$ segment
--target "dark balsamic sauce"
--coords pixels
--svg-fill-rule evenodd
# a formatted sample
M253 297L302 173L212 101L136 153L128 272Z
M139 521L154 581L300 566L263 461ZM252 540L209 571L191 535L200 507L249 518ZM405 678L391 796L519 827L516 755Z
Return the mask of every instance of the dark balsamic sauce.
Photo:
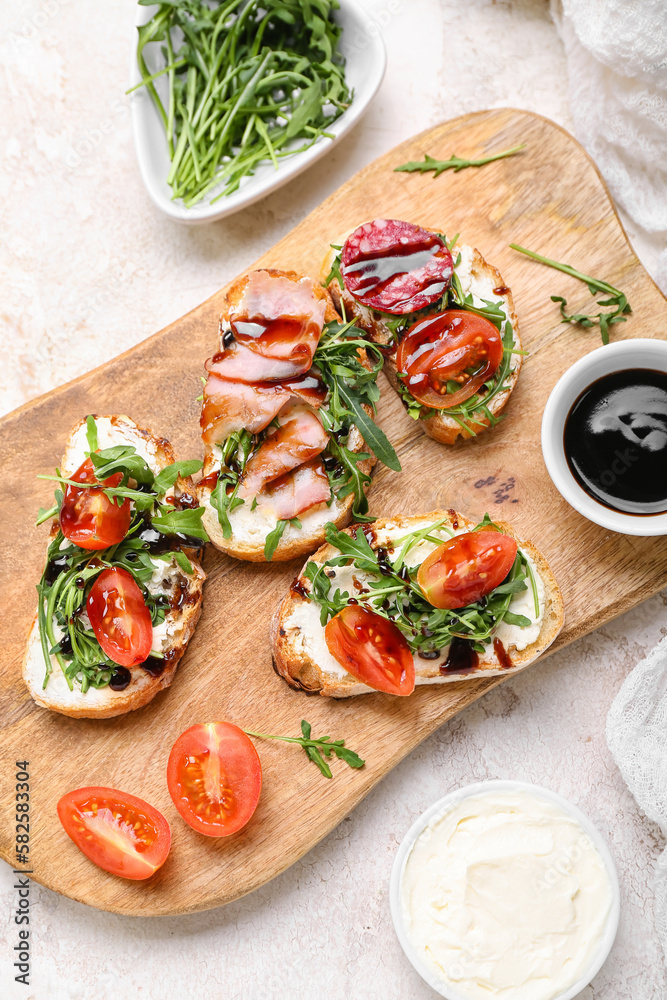
M199 480L199 488L209 488L213 490L217 484L218 479L220 474L216 471Z
M61 573L65 572L69 568L67 562L67 557L64 555L60 555L50 561L47 566L45 573L45 581L48 585L52 585Z
M118 666L114 671L109 681L109 687L115 691L121 691L127 688L131 680L131 674L130 670L122 666Z
M144 662L140 664L141 668L154 677L159 677L177 656L177 650L172 648L166 652L163 658L151 656L147 658Z
M634 368L609 374L593 382L575 401L565 421L563 444L569 467L575 479L590 496L608 508L633 515L652 515L667 512L667 373L648 369Z
M493 641L493 647L497 658L502 668L509 669L513 666L512 662L502 642L497 637Z
M293 582L291 586L291 591L296 594L305 599L309 598L308 597L308 591L298 576Z
M421 659L430 660L434 660L440 658L440 650L436 649L432 650L419 650L418 655Z
M450 645L446 662L440 666L441 673L446 674L449 672L464 673L468 673L477 668L479 660L477 652L473 649L472 644L468 640L458 637L454 637Z

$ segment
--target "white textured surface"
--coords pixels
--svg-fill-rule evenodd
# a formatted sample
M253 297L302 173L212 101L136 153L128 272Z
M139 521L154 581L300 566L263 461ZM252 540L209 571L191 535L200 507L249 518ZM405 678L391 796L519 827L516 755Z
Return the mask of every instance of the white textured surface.
M267 248L356 170L412 133L468 110L509 105L532 109L569 126L564 56L544 0L363 0L383 23L389 58L387 78L368 117L326 160L267 200L209 228L184 229L162 217L148 201L134 163L125 90L133 4L67 0L2 4L0 59L6 81L0 92L0 149L2 329L1 400L6 411L116 355L199 303ZM625 674L661 637L667 599L657 598L502 686L438 731L384 780L354 813L304 859L260 891L225 908L191 917L128 919L95 911L33 886L33 986L29 989L12 983L12 874L0 865L0 995L43 1000L113 998L121 991L133 997L177 1000L190 988L200 996L233 1000L301 1000L320 995L332 1000L430 1000L434 996L402 956L390 925L387 888L393 854L408 825L429 804L455 786L486 777L511 777L545 784L577 802L605 834L619 869L622 892L621 928L612 956L581 1000L656 1000L667 996L667 979L652 922L651 868L663 845L658 829L640 815L607 750L604 733L606 712Z

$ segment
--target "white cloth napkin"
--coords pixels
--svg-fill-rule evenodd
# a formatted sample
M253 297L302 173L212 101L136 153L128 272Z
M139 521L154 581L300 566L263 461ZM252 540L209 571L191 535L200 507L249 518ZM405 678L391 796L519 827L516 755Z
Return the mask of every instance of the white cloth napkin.
M663 833L667 838L667 636L630 673L621 687L608 713L606 732L608 745L624 779L639 806L650 820L659 825ZM656 928L664 952L667 957L667 849L656 861L654 877L654 912Z
M565 46L568 75L569 100L576 136L592 156L604 177L617 204L626 215L625 221L643 262L663 291L667 291L667 0L551 0L552 15Z
M667 294L667 0L551 0L551 12L564 44L568 75L569 101L576 136L592 156L605 179L643 262L658 284ZM613 703L607 718L607 741L614 758L640 809L667 834L667 637L629 674ZM667 849L656 862L654 877L656 929L667 957Z

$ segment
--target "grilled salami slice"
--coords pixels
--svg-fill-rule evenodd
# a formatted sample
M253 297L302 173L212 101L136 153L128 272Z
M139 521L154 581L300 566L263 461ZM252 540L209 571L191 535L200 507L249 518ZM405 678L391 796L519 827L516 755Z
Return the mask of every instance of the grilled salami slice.
M369 308L396 315L404 315L435 304L449 286L453 271L452 256L444 241L437 235L411 223L398 220L377 219L361 226L350 235L343 246L341 258L341 272L346 288L357 301Z

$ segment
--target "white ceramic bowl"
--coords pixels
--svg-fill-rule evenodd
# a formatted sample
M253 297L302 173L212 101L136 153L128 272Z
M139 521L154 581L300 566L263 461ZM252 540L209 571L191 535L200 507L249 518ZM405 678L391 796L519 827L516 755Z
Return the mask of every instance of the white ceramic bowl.
M570 471L565 454L563 436L565 421L572 406L581 393L596 380L608 374L630 368L644 368L667 372L667 341L655 339L630 339L603 346L589 353L569 368L556 384L550 395L544 410L541 429L542 450L546 466L553 483L566 501L586 518L603 527L627 535L650 536L667 534L667 513L651 515L635 515L613 510L600 503L583 490Z
M386 68L386 52L377 21L351 0L340 0L340 9L333 14L343 29L339 48L346 59L346 81L354 91L354 97L350 107L329 128L335 139L320 137L315 144L303 152L283 159L277 170L270 162L259 166L253 176L245 178L237 191L211 205L210 201L220 192L215 188L200 202L188 209L180 200L172 201L172 191L167 182L170 163L164 127L149 94L142 88L131 95L131 115L135 148L142 180L154 204L174 220L190 224L206 223L222 218L250 205L292 179L328 152L360 120L380 86ZM145 60L150 71L155 72L165 65L157 44L145 48ZM130 87L141 80L136 58L137 33L134 29L131 54ZM148 22L157 8L137 5L136 27ZM154 81L162 100L166 92L166 77Z
M447 1000L467 1000L436 976L423 962L410 941L403 918L401 891L403 876L408 858L417 840L427 825L445 815L466 798L488 792L513 792L522 791L541 797L570 815L583 829L597 849L608 874L612 895L612 903L600 945L584 974L570 987L556 996L553 1000L571 1000L588 985L600 969L608 956L617 933L620 911L620 890L614 862L604 840L594 825L575 805L551 790L529 783L511 780L490 780L469 785L452 792L436 802L414 822L401 843L394 862L390 882L390 904L393 923L400 943L410 963L431 988Z

